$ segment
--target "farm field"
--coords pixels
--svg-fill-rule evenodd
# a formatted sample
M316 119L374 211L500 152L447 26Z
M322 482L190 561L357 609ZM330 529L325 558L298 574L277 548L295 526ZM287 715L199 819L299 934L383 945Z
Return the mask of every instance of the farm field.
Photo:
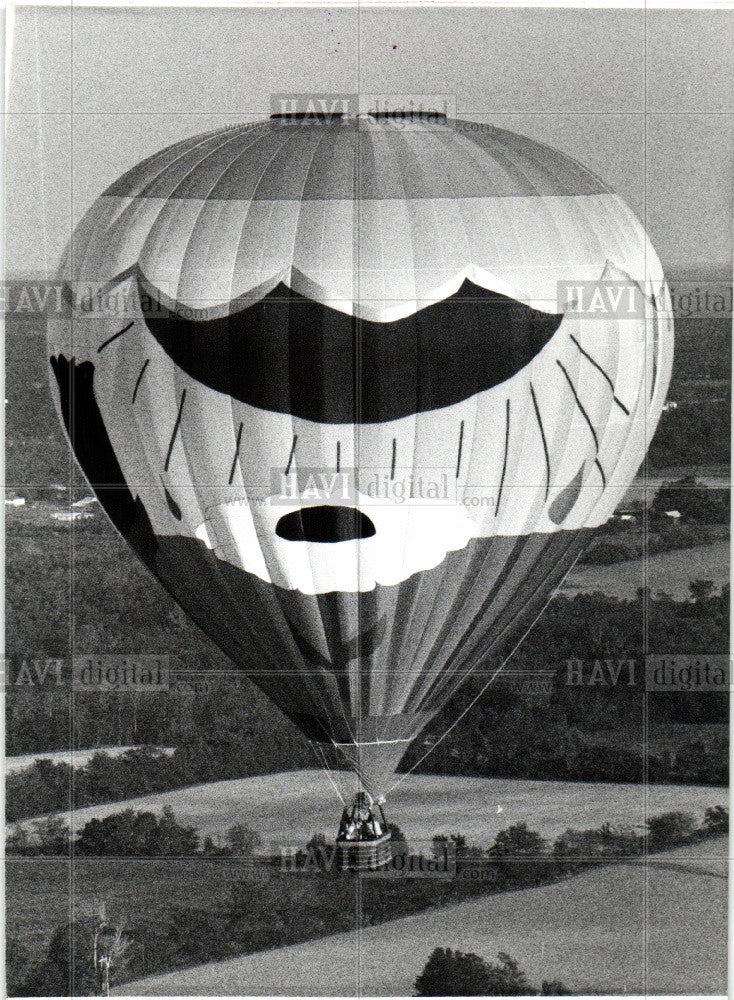
M36 760L41 759L55 764L64 763L74 767L84 767L96 753L103 753L110 757L118 757L137 747L129 746L106 746L88 750L45 752L8 757L4 759L5 774L12 774L32 766ZM174 748L156 748L160 753L173 754Z
M490 846L499 831L521 821L551 840L571 826L582 829L597 827L606 821L616 825L642 825L646 816L676 809L691 811L701 821L705 808L725 802L726 790L717 787L686 785L647 785L493 779L410 774L388 798L387 817L396 821L414 847L437 833L459 832L480 846ZM160 813L165 805L171 805L179 823L195 827L201 835L223 836L233 824L244 821L261 835L264 848L286 844L304 844L314 832L335 833L342 807L325 771L314 769L223 781L82 809L65 816L75 830L91 819L107 816L128 807Z
M513 956L532 982L558 978L577 994L709 995L726 993L727 840L720 839L650 857L646 868L632 865L604 867L552 885L494 895L298 945L272 950L126 984L113 991L118 995L215 995L410 996L415 980L433 949L439 946L474 952L491 960L502 950Z
M708 545L703 545L651 555L646 561L646 571L642 559L635 559L610 565L578 565L572 569L559 591L572 597L576 593L600 591L611 598L630 599L636 595L637 588L648 586L654 596L658 592L665 592L678 601L690 598L689 583L697 579L712 580L717 590L729 581L730 545L728 540L721 540Z
M210 902L225 898L240 869L251 871L248 862L194 860L89 858L77 859L72 863L66 858L17 858L5 858L6 930L8 935L21 938L30 951L46 949L50 935L55 929L69 920L73 902L74 916L87 916L95 911L99 901L104 900L111 917L132 913L152 916L170 906L200 906L203 898Z

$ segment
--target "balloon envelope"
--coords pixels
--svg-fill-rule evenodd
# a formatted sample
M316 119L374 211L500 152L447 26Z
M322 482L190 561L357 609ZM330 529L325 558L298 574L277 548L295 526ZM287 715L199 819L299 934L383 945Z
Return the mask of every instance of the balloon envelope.
M558 151L507 131L476 123L363 116L275 120L229 128L182 141L141 162L103 193L77 228L62 266L69 310L50 323L49 344L57 400L78 461L113 523L163 585L229 656L314 740L340 745L371 795L380 795L409 743L471 674L534 620L592 532L612 514L640 465L662 409L672 362L672 327L667 289L656 253L632 211L593 174Z

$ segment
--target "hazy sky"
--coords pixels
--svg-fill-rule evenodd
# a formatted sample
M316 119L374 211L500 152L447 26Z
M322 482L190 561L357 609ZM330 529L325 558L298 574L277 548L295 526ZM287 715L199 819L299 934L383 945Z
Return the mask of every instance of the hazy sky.
M54 270L72 227L101 190L139 160L177 139L229 123L268 116L271 92L446 94L454 97L459 116L485 120L544 141L576 157L617 189L643 220L667 269L731 266L734 52L732 11L481 9L163 9L15 8L6 137L6 268L10 275Z

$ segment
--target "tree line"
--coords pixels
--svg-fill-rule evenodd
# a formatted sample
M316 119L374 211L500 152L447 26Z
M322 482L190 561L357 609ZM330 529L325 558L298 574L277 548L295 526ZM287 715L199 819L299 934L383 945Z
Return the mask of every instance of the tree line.
M544 697L528 696L499 681L485 691L447 737L432 751L430 746L480 693L483 680L470 677L443 711L411 745L400 767L405 771L425 757L418 769L430 773L568 780L637 782L643 780L726 785L728 778L727 734L728 698L725 693L676 692L644 694L643 603L646 614L648 649L664 652L722 653L728 651L729 587L716 594L704 582L693 587L695 600L682 602L640 591L635 600L622 601L599 594L557 595L509 664L528 673L553 664L552 690ZM193 696L176 693L144 696L135 707L134 695L87 692L74 694L75 745L84 746L85 721L94 716L96 738L112 742L120 730L116 717L148 712L145 733L155 743L177 747L169 757L143 747L114 757L99 752L81 769L43 761L7 777L6 808L9 821L74 807L98 804L207 782L316 766L315 754L291 723L244 677L217 680L209 694ZM70 706L69 691L17 691L10 688L6 698L10 747L48 742L48 733L58 732L53 750L68 744ZM641 742L643 728L682 724L689 735L673 754ZM635 662L635 685L602 683L592 677L595 662ZM584 664L584 683L569 684L568 661L578 659ZM713 724L721 725L720 736L703 735ZM122 729L124 740L141 733L140 719L136 733Z

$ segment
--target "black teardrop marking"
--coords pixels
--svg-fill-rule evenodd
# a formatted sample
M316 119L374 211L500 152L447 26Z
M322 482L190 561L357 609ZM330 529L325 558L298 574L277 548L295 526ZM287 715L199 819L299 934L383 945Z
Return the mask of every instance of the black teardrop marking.
M164 491L166 502L171 513L176 520L181 521L182 519L182 513L180 508L171 495L166 487L164 485Z
M568 515L579 498L581 491L585 463L583 461L577 473L568 485L562 489L550 505L548 512L550 518L555 524L560 525Z

